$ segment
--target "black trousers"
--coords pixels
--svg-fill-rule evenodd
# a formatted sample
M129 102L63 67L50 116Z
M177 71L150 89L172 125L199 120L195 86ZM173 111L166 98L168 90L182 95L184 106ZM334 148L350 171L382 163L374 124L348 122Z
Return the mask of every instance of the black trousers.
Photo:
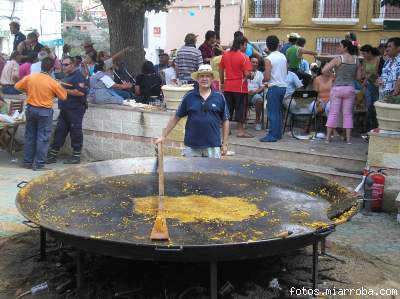
M83 144L83 139L82 124L83 118L86 108L84 106L74 109L61 109L58 119L53 143L51 148L57 151L64 145L68 133L70 134L71 146L74 152L81 152Z

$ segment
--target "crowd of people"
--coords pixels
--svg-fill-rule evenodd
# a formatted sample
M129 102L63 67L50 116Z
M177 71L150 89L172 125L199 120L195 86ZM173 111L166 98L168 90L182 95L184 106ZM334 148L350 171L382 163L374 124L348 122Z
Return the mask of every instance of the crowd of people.
M325 142L330 143L338 127L344 129L345 135L342 140L351 145L351 132L353 128L353 115L356 92L363 91L368 131L378 127L374 103L380 96L400 94L400 37L390 38L387 43L376 48L368 44L360 46L354 33L348 33L340 42L337 50L338 54L328 62L309 64L302 55L318 56L317 52L304 49L306 40L297 33L288 34L288 42L281 47L278 37L269 35L266 39L266 53L261 53L239 32L235 33L233 42L228 50L221 48L211 30L205 37L205 41L197 50L195 46L196 36L192 34L186 36L185 45L178 52L176 67L179 79L190 82L189 73L196 74L195 70L199 68L202 75L199 90L188 93L183 99L181 106L167 126L166 135L172 130L181 117L188 116L186 130L185 145L192 149L185 154L192 156L208 156L215 157L220 155L215 146L216 142L208 142L200 137L205 142L201 144L193 142L201 132L215 136L211 129L216 119L210 120L208 108L202 115L200 108L192 103L198 103L208 107L208 98L215 97L214 92L219 92L224 95L226 106L224 110L219 106L214 112L223 128L227 127L227 111L230 119L237 122L237 137L252 138L253 136L246 131L246 121L249 105L255 106L256 115L255 130L262 130L260 116L264 108L264 97L267 102L267 110L269 125L266 135L259 140L263 142L275 142L281 139L283 131L282 116L284 108L288 109L289 103L295 91L301 89L316 91L318 98L308 106L309 114L319 113L326 116L326 127ZM220 146L223 155L228 143L228 135L224 132ZM291 104L290 109L296 109L296 105ZM162 141L167 136L162 136L158 141ZM203 66L210 63L209 69ZM212 84L217 79L219 84ZM193 129L199 134L192 134ZM203 123L199 120L201 115ZM220 141L222 136L218 135Z
M283 130L282 117L284 108L289 109L289 103L295 91L300 89L315 90L318 94L318 100L309 107L310 112L326 114L326 143L330 142L337 126L343 128L346 134L345 141L350 144L353 125L353 111L356 88L364 90L369 130L378 127L373 103L379 98L378 86L382 86L382 94L398 95L400 91L400 38L392 38L378 48L367 45L359 46L354 34L347 35L340 43L338 49L339 55L326 64L308 63L304 55L316 56L317 52L305 49L306 40L297 33L288 34L288 42L282 45L276 36L267 36L265 52L260 51L239 31L235 32L230 47L222 47L215 32L210 30L205 33L204 42L197 48L197 35L190 33L185 36L183 46L177 51L174 60L166 53L160 53L157 66L148 60L144 62L140 74L133 76L124 65L121 58L133 49L126 48L112 55L104 51L97 52L92 41L87 41L82 45L86 56L70 56L71 47L65 44L61 60L48 48L38 43L38 32L31 32L25 37L19 30L19 23L11 22L10 29L15 36L14 50L2 68L0 82L3 94L27 93L26 126L24 168L43 169L46 163L55 163L67 135L70 134L73 153L66 163L80 163L80 156L83 144L82 122L87 106L87 98L97 104L123 104L131 99L147 104L163 101L161 87L165 84L173 85L194 84L194 90L185 95L177 112L167 125L167 135L183 116L188 116L185 138L185 155L218 157L227 152L229 125L229 120L237 122L237 138L254 138L247 130L248 109L252 105L255 109L255 130L262 130L261 116L266 98L269 127L261 142L276 142L282 138ZM60 111L53 144L49 145L51 126L53 97L58 97ZM292 101L289 110L297 108ZM223 129L222 137L220 131L221 124Z

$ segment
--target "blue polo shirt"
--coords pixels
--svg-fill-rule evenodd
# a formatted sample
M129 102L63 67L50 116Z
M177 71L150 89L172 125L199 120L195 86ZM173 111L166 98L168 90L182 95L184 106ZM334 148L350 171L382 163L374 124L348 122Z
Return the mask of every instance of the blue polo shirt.
M176 113L177 118L188 116L185 128L185 133L184 144L189 147L196 148L219 147L221 146L221 133L220 126L222 122L229 119L229 111L224 96L218 92L212 91L208 98L205 101L200 94L198 88L187 93L183 98L179 108Z
M66 89L76 89L79 91L84 93L84 96L76 96L68 95L66 101L59 101L59 109L75 109L83 107L86 105L86 96L87 90L85 78L79 70L75 70L74 72L64 77L61 81L67 83L64 85L63 83L62 86Z

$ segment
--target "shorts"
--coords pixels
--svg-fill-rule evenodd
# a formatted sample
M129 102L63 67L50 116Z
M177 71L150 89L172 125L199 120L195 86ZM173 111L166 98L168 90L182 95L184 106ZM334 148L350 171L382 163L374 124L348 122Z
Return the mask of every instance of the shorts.
M198 148L185 147L182 152L183 156L188 157L200 157L217 158L221 158L221 148L219 147Z
M255 105L258 103L259 103L263 102L263 98L261 94L256 94L252 95L248 95L250 104L254 106Z
M224 92L224 94L228 107L231 120L241 123L245 123L246 119L248 104L247 106L248 99L248 95L244 93L232 92Z

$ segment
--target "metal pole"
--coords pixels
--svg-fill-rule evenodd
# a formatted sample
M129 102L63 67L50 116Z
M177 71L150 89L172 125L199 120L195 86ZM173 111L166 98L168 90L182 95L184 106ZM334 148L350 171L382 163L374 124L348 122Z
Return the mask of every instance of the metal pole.
M312 277L313 289L317 289L318 283L318 241L315 241L313 244L313 254Z
M46 260L46 232L41 226L40 228L40 260L42 261Z
M321 241L321 255L325 255L326 253L326 238L323 238Z
M215 261L211 261L210 264L210 295L211 299L217 299L218 295L218 285L217 274L218 276L217 262Z

